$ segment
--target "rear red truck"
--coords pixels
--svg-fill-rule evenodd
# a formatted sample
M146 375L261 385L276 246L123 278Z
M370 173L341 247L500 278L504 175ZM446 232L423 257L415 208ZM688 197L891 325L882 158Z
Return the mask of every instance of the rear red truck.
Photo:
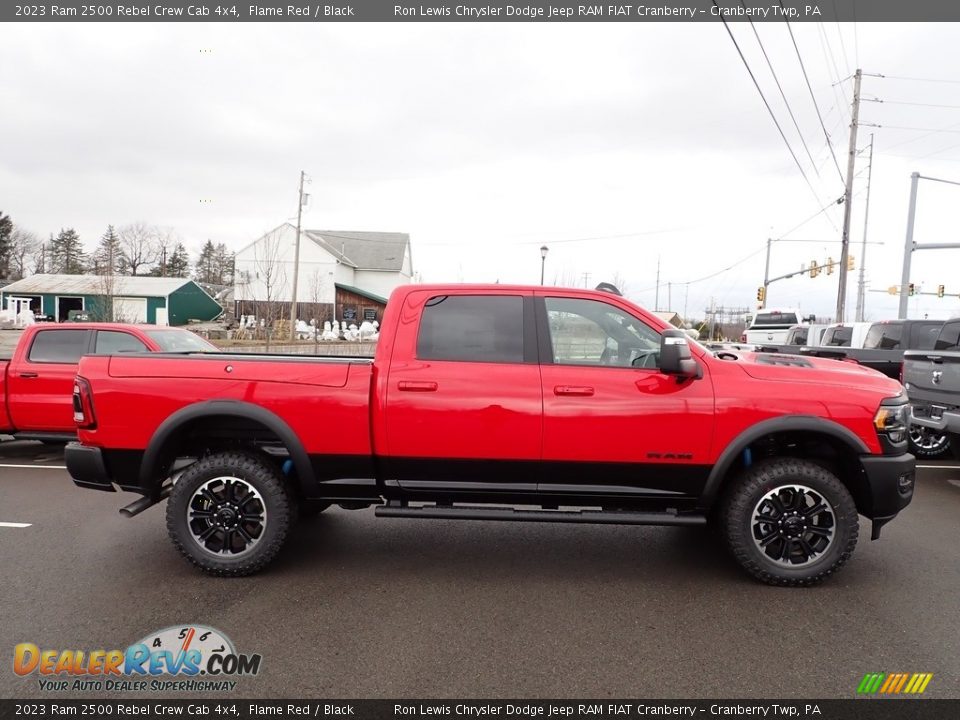
M212 350L216 348L189 331L177 328L111 323L72 323L56 324L38 323L25 328L10 360L0 360L0 396L4 400L0 412L0 434L52 443L63 443L76 439L77 431L72 402L75 376L80 359L84 354L111 354L127 352L158 352Z
M387 306L375 358L206 354L89 356L81 360L75 393L80 442L66 448L67 469L80 487L135 492L142 496L121 511L132 516L167 498L167 528L175 546L193 564L214 575L246 575L264 568L277 555L297 517L336 504L349 510L374 506L379 517L672 525L717 525L738 563L753 576L772 585L808 585L822 580L846 563L857 542L860 514L873 521L872 538L913 498L915 461L907 451L906 398L899 382L850 363L785 355L709 351L624 298L610 292L518 286L422 285L397 288Z

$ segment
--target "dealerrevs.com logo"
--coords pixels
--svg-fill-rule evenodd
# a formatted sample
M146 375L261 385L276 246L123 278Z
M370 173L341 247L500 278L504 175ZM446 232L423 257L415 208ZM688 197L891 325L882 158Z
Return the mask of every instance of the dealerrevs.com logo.
M20 643L14 647L13 670L19 676L38 675L39 689L45 691L119 691L123 692L156 691L232 691L237 685L236 677L257 675L261 668L262 656L258 654L240 654L226 635L214 628L198 625L170 626L147 636L123 650L104 650L42 649L34 643Z

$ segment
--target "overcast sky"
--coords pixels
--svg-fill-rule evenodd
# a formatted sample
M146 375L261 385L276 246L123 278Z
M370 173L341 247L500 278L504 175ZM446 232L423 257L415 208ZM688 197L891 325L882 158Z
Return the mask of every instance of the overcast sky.
M72 225L90 248L108 225L140 220L174 228L193 252L208 238L237 249L284 221L295 220L299 170L312 177L305 228L409 232L416 270L424 281L540 282L540 244L547 244L546 281L566 284L621 279L632 298L652 308L658 257L661 265L660 307L674 309L697 318L707 305L752 306L763 275L765 238L781 236L844 192L783 23L761 23L757 26L817 166L810 165L748 23L731 26L817 194L805 185L721 23L485 24L105 24L22 25L8 29L0 46L0 208L19 225L45 236ZM866 276L873 290L899 282L911 171L960 181L960 28L949 24L804 24L792 26L841 167L846 168L851 81L832 86L859 65L868 73L955 81L951 83L866 77L862 95L888 102L864 102L861 121L887 126L860 128L859 148L876 134L869 240ZM923 297L911 301L911 314L941 317L960 313L960 250L917 252L912 279L931 292L942 282L954 299ZM787 273L812 259L839 258L841 205L787 236L819 243L774 243L770 275ZM921 182L916 239L921 242L956 241L960 187ZM790 279L771 285L769 304L833 315L837 274ZM860 265L867 164L864 153L855 190L852 252ZM867 293L869 318L895 317L896 298ZM850 281L848 320L853 318L857 272ZM753 254L749 259L710 279L688 284ZM950 129L933 134L889 126Z

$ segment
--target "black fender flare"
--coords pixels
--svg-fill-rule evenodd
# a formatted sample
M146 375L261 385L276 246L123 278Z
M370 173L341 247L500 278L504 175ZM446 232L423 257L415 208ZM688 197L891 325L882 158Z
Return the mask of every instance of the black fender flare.
M721 483L729 469L744 450L761 437L772 434L795 431L817 433L828 436L838 441L858 455L870 454L870 450L860 438L847 428L834 421L815 416L797 415L772 418L753 425L742 432L724 449L710 473L700 499L700 506L710 507L716 499Z
M311 461L298 436L281 417L263 407L248 402L232 400L213 400L198 403L182 408L165 419L156 430L150 440L142 458L139 477L141 487L148 489L148 494L155 495L159 493L163 477L157 477L158 470L168 466L163 463L163 455L165 446L185 424L204 417L225 416L252 420L259 423L277 435L285 446L294 465L300 486L307 495L315 486Z

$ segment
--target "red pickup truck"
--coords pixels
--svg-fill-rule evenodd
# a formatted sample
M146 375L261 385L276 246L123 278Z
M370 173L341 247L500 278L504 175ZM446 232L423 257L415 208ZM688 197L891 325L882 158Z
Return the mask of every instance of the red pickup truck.
M177 357L141 355L89 356L81 360L73 399L81 442L67 446L66 465L78 486L109 491L118 488L143 495L121 511L131 516L167 498L167 527L175 547L196 566L216 575L246 575L262 569L275 557L299 513L315 512L332 503L351 509L373 506L381 517L681 525L718 524L739 564L758 579L775 585L806 585L823 579L847 561L858 539L858 513L873 520L873 536L913 498L915 461L907 452L906 397L897 381L849 363L779 354L710 352L639 307L609 292L518 286L422 285L397 288L387 305L375 359L200 354Z
M0 434L50 442L65 442L76 439L77 431L72 404L74 381L80 357L85 354L113 354L122 352L212 350L216 348L194 334L182 329L165 327L107 323L79 323L57 324L37 323L24 330L11 359L0 359L0 398L4 399L0 412Z

